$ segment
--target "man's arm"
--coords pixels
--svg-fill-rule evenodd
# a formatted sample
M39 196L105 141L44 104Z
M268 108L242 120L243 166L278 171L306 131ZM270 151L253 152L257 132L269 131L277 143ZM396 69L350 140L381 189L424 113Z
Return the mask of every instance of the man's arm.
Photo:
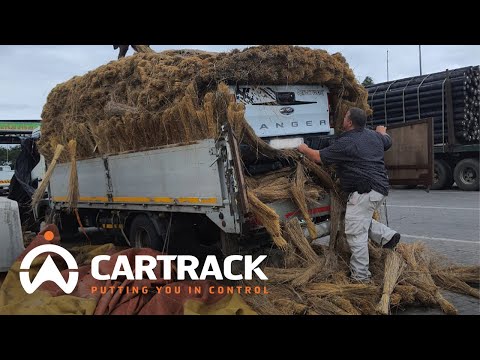
M383 136L381 137L384 145L384 151L387 151L392 145L392 141L390 135L389 136L386 132L387 128L384 126L377 126L375 131Z
M307 158L317 163L321 163L321 159L320 152L317 150L316 150L309 148L306 144L302 144L298 147L298 151L305 155Z
M311 160L316 162L320 164L327 165L337 164L348 160L352 156L349 152L348 139L342 138L338 138L331 145L327 147L320 150L315 150L308 147L307 145L303 144L298 147L299 151L304 154Z

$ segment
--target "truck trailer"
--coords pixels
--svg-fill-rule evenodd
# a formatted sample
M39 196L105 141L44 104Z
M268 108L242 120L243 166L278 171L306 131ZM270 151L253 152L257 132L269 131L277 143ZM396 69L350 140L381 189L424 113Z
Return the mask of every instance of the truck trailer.
M369 94L368 102L374 113L369 120L370 126L384 125L388 127L399 124L408 124L430 116L433 120L433 141L431 145L434 153L434 182L431 188L435 190L450 188L455 182L460 189L467 191L479 191L479 159L480 147L479 143L480 135L479 115L480 89L480 70L478 65L453 70L402 79L371 85L367 87ZM416 186L416 182L412 182L408 185Z

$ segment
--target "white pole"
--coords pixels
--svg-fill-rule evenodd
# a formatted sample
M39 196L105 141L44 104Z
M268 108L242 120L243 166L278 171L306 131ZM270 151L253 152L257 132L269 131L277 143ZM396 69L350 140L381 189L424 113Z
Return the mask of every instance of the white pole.
M389 51L387 48L387 83L389 80Z
M421 51L421 45L419 45L419 63L420 71L420 75L422 75L422 66Z

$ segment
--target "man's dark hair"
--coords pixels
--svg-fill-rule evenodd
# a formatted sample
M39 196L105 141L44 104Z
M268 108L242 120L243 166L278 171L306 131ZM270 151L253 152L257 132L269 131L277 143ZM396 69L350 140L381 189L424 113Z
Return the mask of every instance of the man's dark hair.
M367 117L365 111L359 108L354 107L349 110L349 118L352 122L355 128L364 128L366 124Z

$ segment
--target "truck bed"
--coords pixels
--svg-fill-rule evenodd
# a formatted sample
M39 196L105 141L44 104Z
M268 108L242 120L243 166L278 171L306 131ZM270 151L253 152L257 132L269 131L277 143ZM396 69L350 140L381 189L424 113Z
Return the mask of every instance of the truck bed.
M124 212L178 212L205 215L226 233L242 234L243 224L247 222L248 204L239 151L236 142L230 143L225 139L207 139L190 144L163 147L154 150L134 152L77 161L79 196L78 209L117 210ZM49 194L54 208L60 210L67 208L68 185L70 174L70 163L57 164L50 182ZM283 200L267 204L285 221L294 216L301 218L298 208L291 200ZM329 216L330 198L326 195L310 206L309 210L313 218L324 219Z
M128 153L78 161L77 165L80 199L79 197L78 209L87 208L128 210L203 213L214 219L216 223L220 220L219 214L222 213L226 224L225 231L236 233L240 231L237 222L235 206L227 189L229 179L225 176L226 166L214 139L206 139L193 144L161 148L153 150ZM57 164L50 182L50 190L51 198L58 209L66 206L70 168L70 163Z

